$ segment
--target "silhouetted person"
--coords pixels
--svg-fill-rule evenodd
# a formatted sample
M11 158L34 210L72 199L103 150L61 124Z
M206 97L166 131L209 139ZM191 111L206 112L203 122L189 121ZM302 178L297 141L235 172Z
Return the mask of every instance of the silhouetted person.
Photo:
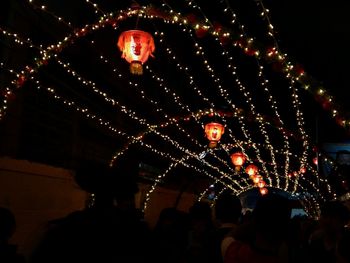
M315 225L315 221L305 216L294 216L290 221L288 229L288 239L287 239L289 263L308 263L307 255L308 245L310 235L313 231Z
M95 200L94 204L81 211L74 212L62 219L52 222L52 226L33 254L32 263L84 262L148 262L148 254L150 242L150 233L148 228L140 219L134 206L128 206L126 200L134 198L134 192L127 192L115 191L113 185L114 181L108 180L119 176L112 170L101 167L92 167L87 165L81 172L87 173L84 175L89 177L89 173L95 173L101 179L107 180L99 185L101 186L94 189L95 195Z
M244 214L243 213L241 219L240 223L244 224L249 223L252 221L252 210L246 210Z
M0 262L3 263L21 263L25 262L25 260L23 256L17 253L17 246L13 244L10 244L9 241L16 229L16 222L15 217L12 212L8 209L3 207L0 207Z
M328 263L336 262L336 249L337 243L340 238L343 234L345 230L344 226L348 223L350 216L348 208L340 201L329 201L322 205L318 229L313 232L311 236L308 249L309 255L308 262L330 262Z
M221 250L222 242L224 239L230 232L235 231L242 213L242 207L241 202L238 196L233 195L229 192L223 192L218 198L215 203L215 217L218 225L214 231L213 235L211 239L212 243L211 248L213 254L212 257L212 263L219 263L223 262L222 252Z
M189 233L188 248L187 262L195 262L193 263L202 262L200 263L210 262L211 258L211 249L210 251L211 243L211 238L214 228L212 217L212 212L209 203L205 202L197 202L189 209L190 220L191 224Z
M285 242L291 211L289 207L288 199L284 198L281 196L273 194L269 194L259 198L253 211L253 217L251 225L239 227L236 232L237 239L232 242L227 249L224 258L224 263L274 263L287 262L287 250ZM243 233L238 232L243 229Z
M164 208L161 212L156 225L153 231L153 246L152 250L153 256L153 262L172 263L177 263L184 262L188 243L188 235L189 225L188 214L180 211L175 208Z
M339 239L337 243L336 250L336 263L350 263L350 230L348 229L346 229L342 234Z

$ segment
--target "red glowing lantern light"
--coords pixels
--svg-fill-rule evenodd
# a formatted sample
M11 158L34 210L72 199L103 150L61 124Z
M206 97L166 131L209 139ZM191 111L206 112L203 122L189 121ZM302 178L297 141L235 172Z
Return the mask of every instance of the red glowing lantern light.
M313 160L314 165L316 165L317 167L318 163L318 157L314 157Z
M252 181L255 183L253 184L258 184L262 179L263 178L259 175L254 175L253 177L252 175Z
M266 186L266 182L264 180L260 180L257 185L259 188L264 188Z
M301 167L300 169L300 173L304 174L306 172L306 168L305 167Z
M224 134L224 127L222 124L213 122L205 125L205 133L209 141L210 141L209 146L211 148L216 147L217 143L221 138L222 134Z
M249 176L253 176L257 174L258 171L258 167L256 165L252 164L251 164L247 166L245 170L245 171Z
M153 37L148 33L143 31L137 30L130 30L128 31L124 31L119 37L117 45L122 52L122 56L126 61L130 63L130 71L132 74L141 75L143 72L142 64L147 61L148 57L151 56L153 57L152 53L154 52L155 48Z
M261 195L266 195L268 193L268 189L266 188L260 188L260 191Z
M231 158L232 162L235 166L236 170L238 170L239 171L242 165L245 163L246 157L242 152L238 152L231 154Z

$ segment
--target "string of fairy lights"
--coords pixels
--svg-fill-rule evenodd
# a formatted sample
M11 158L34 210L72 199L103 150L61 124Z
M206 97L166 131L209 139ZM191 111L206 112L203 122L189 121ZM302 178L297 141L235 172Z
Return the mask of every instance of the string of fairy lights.
M270 31L274 28L273 27L272 25L269 21L270 25L269 23L269 28L270 30L269 35L274 36L273 32ZM235 21L235 17L236 17L234 14L234 19L231 21ZM297 113L297 117L298 116L301 114ZM285 171L287 172L287 168ZM227 11L227 9L224 10ZM208 21L207 18L206 21ZM277 116L279 115L277 114L276 114ZM243 31L243 26L242 29ZM260 71L259 74L260 76Z
M97 87L96 89L96 84L90 81L83 80L76 72L70 69L66 70L74 76L77 76L78 79L81 80L84 85L89 84L93 88L94 92L98 93L98 94L103 96L108 102L112 102L112 104L118 106L122 112L126 114L133 119L137 121L141 124L143 124L147 125L148 129L152 130L153 133L158 135L163 139L169 142L173 145L178 149L179 149L185 153L196 158L198 158L198 154L192 152L188 149L180 145L179 143L168 136L160 133L153 128L148 124L146 120L143 119L136 116L135 112L129 110L123 105L119 105L119 103L115 103L115 101L108 98L106 94L106 93L101 92ZM202 162L212 169L216 170L220 173L222 173L219 168L213 166L207 162L203 160L202 161ZM68 68L67 64L65 64L62 62L58 60L58 61L63 67ZM226 174L225 173L225 177L230 178L230 176Z
M83 80L76 72L71 69L68 68L70 67L66 64L58 60L59 64L60 64L65 68L67 68L68 73L72 74L72 75L77 77L80 81L82 81L84 85L85 85L89 84L93 86L95 92L96 92L106 97L106 94L96 89L95 84L90 81ZM123 109L125 112L126 113L134 115L135 114L128 112L123 106ZM114 161L117 158L113 158ZM106 101L111 101L111 100L106 99L108 100ZM105 58L104 60L106 62L107 62ZM111 102L113 102L114 105L114 101ZM101 59L103 58L102 56ZM113 71L115 71L114 69ZM129 83L130 85L130 82ZM159 108L158 109L159 111ZM144 124L144 121L143 122ZM236 181L235 182L236 184Z
M203 53L202 48L197 44L199 43L195 43L195 46L198 47L199 50L197 50L197 54L199 54ZM235 140L235 139L231 130L229 128L228 133L229 131L230 140L231 138L234 142ZM168 47L167 51L169 52L169 57L172 54L171 49L170 51ZM227 100L228 100L230 105L232 105L232 103L230 102L228 97L226 95ZM173 56L170 58L174 59L177 57ZM207 66L206 60L204 60L204 64L206 64ZM208 71L211 72L213 71L209 68ZM187 67L183 67L179 66L181 68L179 69L185 68ZM221 120L225 123L225 119ZM241 149L243 149L242 151L244 152L244 148ZM225 93L224 90L223 93ZM240 126L243 127L243 125ZM179 65L178 63L177 65ZM190 80L192 81L192 79ZM192 83L194 82L190 82ZM251 140L250 138L249 140Z
M58 63L62 65L65 68L67 68L67 72L78 78L78 80L83 81L81 82L85 85L89 84L93 86L94 91L103 96L106 97L106 95L107 94L103 93L97 89L95 84L90 81L87 81L81 78L76 72L71 69L70 69L68 65L59 60L58 59ZM136 120L140 120L138 121L142 124L146 123L144 122L146 121L138 119L133 112L129 112L126 108L127 107L122 106L122 108L123 112L129 115L130 113L131 115ZM156 133L174 144L177 144L177 147L187 153L189 152L188 149L181 148L181 146L179 146L177 142L175 142L167 136L161 135L160 134L156 132ZM236 182L238 181L232 181L235 183L240 187L243 188ZM228 176L224 174L223 177L228 177ZM113 158L114 162L116 159L117 158ZM227 166L226 162L222 161ZM109 99L107 99L107 101L112 101ZM151 191L153 188L154 187L151 187ZM215 167L216 171L217 170L216 167Z
M319 192L319 189L315 186L316 185L310 182L310 185L311 183L313 189L317 192ZM151 188L151 192L150 190L149 194L154 191L155 187L158 183L157 181ZM304 190L303 186L301 189ZM220 180L222 177L221 175ZM294 157L297 158L297 156ZM293 175L296 176L298 175ZM283 189L286 190L288 189ZM162 177L164 177L163 175ZM311 171L311 168L310 169ZM241 188L242 190L242 187Z
M114 105L119 106L121 110L135 120L139 121L141 125L142 124L147 124L147 121L137 117L134 112L130 112L125 106L114 103L114 100L108 99L107 94L103 92L96 88L96 84L90 81L85 80L77 73L71 69L70 69L68 65L59 60L57 60L59 64L60 64L65 68L67 69L67 72L76 77L85 85L89 85L88 84L92 86L94 91L95 92L103 96L108 102L112 102L113 104ZM198 155L194 153L192 153L187 149L179 145L179 143L175 141L168 136L167 135L163 135L156 131L155 128L151 128L148 124L148 129L152 132L160 136L164 139L170 142L174 145L179 149L186 153L191 155L192 156L197 157ZM217 167L213 167L213 166L204 161L203 161L206 165L212 168L213 168L219 172L222 173ZM225 164L226 166L232 170L233 169L229 167L225 161L221 160L221 162ZM231 178L228 175L224 174L224 178L225 177ZM158 108L159 111L164 111L160 108ZM113 157L113 161L117 160ZM200 146L198 142L195 143ZM235 180L234 183L238 183ZM187 134L186 132L183 133ZM158 103L155 104L158 105ZM178 124L177 127L179 127Z
M311 93L320 100L321 105L323 102L325 110L329 110L336 121L338 125L345 127L350 127L350 118L349 120L346 118L339 105L336 105L334 98L319 82L315 84L315 80L310 77L308 78L307 74L302 69L297 72L292 74L296 76L297 80L301 83L303 88ZM260 54L266 54L265 59L277 58L282 59L284 54L269 48L264 52L257 52ZM52 12L48 12L45 5L39 6L34 5L32 0L27 1L31 4L34 9L39 9L52 15L62 22L65 20L61 17L57 16ZM114 14L109 16L106 14L102 20L106 17L108 21ZM121 14L118 19L125 19ZM3 34L7 30L2 29L0 30ZM64 23L71 26L71 22L66 22ZM264 12L266 13L261 13L264 15L269 12ZM292 68L297 71L296 67ZM155 15L150 16L153 18ZM126 11L130 13L130 10ZM19 41L23 41L17 38ZM122 14L122 12L119 13Z
M308 184L309 184L310 188L314 190L316 194L320 196L318 197L324 201L327 199L321 194L320 190L316 184L310 180L306 179L305 178L302 174L303 173L299 173L295 172L295 174L289 174L288 177L300 176L300 179L304 181ZM312 166L308 166L307 168L315 175L315 179L317 175L318 174ZM210 191L210 187L207 187L200 196L200 198L203 198L204 193ZM305 191L305 188L301 185L300 184L300 189L302 192ZM331 189L328 183L329 182L326 182L327 188L330 192L331 190ZM288 192L288 189L283 189L279 187L273 186L279 189L281 189ZM337 197L335 193L331 193L335 199ZM211 185L215 185L217 183L215 182ZM296 154L293 158L297 158ZM279 153L277 150L276 153ZM327 158L324 159L327 160Z
M147 205L148 200L149 202L150 194L155 190L156 186L159 182L160 181L156 180L155 184L151 187L149 193L146 195L147 197L144 203L144 209L146 209ZM247 186L242 190L244 192L246 190L250 188L251 187ZM219 182L221 178L222 179L223 176L221 176L220 179L215 179L217 183L218 180ZM167 174L165 173L162 177L163 177ZM171 158L173 158L172 156ZM235 180L234 182L236 182ZM240 188L242 189L242 187ZM225 185L226 187L226 184Z
M184 66L181 65L174 54L170 48L166 48L167 54L168 54L170 59L176 61L176 66L180 71L185 73L189 80L189 84L194 86L197 93L202 99L204 101L208 101L208 99L202 95L202 93L200 89L196 86L194 79L188 72L188 67ZM174 91L170 92L169 88L168 88L164 86L162 78L159 78L153 75L152 78L155 79L160 82L160 86L162 86L167 93L171 93L173 98L180 108L184 109L188 111L191 117L193 117L200 126L204 127L204 123L203 122L199 122L199 116L189 109L187 105L185 105L180 102L181 100L176 94ZM211 114L215 115L217 114L213 110L209 110L206 114ZM222 163L227 164L227 162L217 157L215 158L219 159ZM160 34L155 34L158 35L162 36L165 34L162 32L158 33ZM159 126L167 126L170 124L168 123L166 124L162 124ZM215 107L214 103L210 103L210 107L211 106ZM148 67L145 67L150 71L152 70ZM162 38L161 38L160 42L164 42ZM233 136L230 137L235 141L235 140ZM230 129L228 129L230 133L232 133ZM230 167L230 168L232 172L232 168Z
M300 104L298 97L298 90L295 84L299 77L305 73L300 71L300 75L295 77L291 72L291 69L293 69L293 65L290 62L286 61L288 55L284 54L280 59L285 63L287 71L284 71L287 79L290 79L290 84L289 88L292 90L293 104L296 111L297 122L300 134L304 140L304 151L301 158L300 167L302 169L307 161L309 145L308 144L308 137L304 129L305 123L304 125L303 114L300 110ZM271 20L268 14L269 10L265 8L264 3L260 0L256 2L258 6L262 7L261 16L265 18L264 21L267 21L268 26L268 31L267 35L273 39L274 43L274 49L278 51L279 54L282 54L275 36L274 27L271 22Z
M235 194L239 192L234 188L232 184L227 184L224 182L222 180L223 175L219 178L212 175L205 170L196 167L183 162L191 157L187 155L178 160L170 156L166 153L161 153L157 150L156 150L150 145L144 145L148 148L153 151L157 152L157 153L162 155L167 156L173 161L165 172L157 177L157 178L146 194L146 197L143 204L143 210L145 210L150 199L151 194L155 191L156 187L161 181L161 179L165 178L169 173L172 169L173 169L179 164L180 164L186 167L191 168L199 173L203 173L210 178L217 182L221 183L224 187L225 188L232 190ZM240 187L242 192L250 186L246 186L245 188ZM238 183L234 181L236 184Z
M160 86L162 86L166 92L167 93L171 93L174 100L178 105L181 108L185 108L191 116L197 123L199 125L203 127L204 127L204 123L200 120L194 112L190 110L188 106L181 103L180 101L181 101L180 97L178 97L174 91L170 92L170 90L164 83L164 82L163 78L160 78L153 74L152 77L154 79L158 81L156 82L160 82ZM209 151L207 152L211 154L225 166L229 169L231 173L235 173L231 166L229 166L225 160L216 155L214 151ZM196 140L191 139L196 145L201 146L199 142ZM175 127L179 127L178 123L174 121ZM147 68L151 74L153 72L152 71L148 66ZM182 132L184 133L190 137L189 134L184 131ZM232 182L236 183L238 182L234 181ZM159 126L162 127L162 125Z
M286 188L288 188L288 181L289 157L289 141L288 136L284 133L283 126L283 122L278 111L277 103L269 91L268 81L263 72L264 68L262 64L260 63L258 57L260 56L253 56L256 58L256 62L259 70L258 75L259 81L260 79L260 84L263 89L267 94L268 98L268 100L272 109L273 109L278 120L281 125L280 130L284 138L284 146L286 159L284 172L287 179L286 182ZM232 24L237 22L239 24L239 28L240 28L243 36L247 39L248 39L248 37L244 29L244 26L239 23L239 20L236 20L236 15L230 6L231 5L227 2L229 1L224 1L226 5L226 6L224 10L225 13L230 13L231 15L231 22ZM250 44L253 39L249 39L248 43ZM277 186L279 186L279 181L277 181ZM272 25L268 28L271 29Z
M286 78L290 79L290 88L293 92L292 96L294 97L293 104L296 110L297 116L297 123L299 128L299 132L300 132L304 141L304 151L302 155L300 165L300 169L303 169L307 161L308 157L309 146L308 141L308 136L304 130L305 124L303 118L303 114L300 109L301 102L300 104L298 97L298 91L294 83L300 79L298 78L304 74L304 71L300 72L300 75L295 77L291 72L293 66L290 62L286 62L287 56L288 55L284 54L283 60L286 66ZM267 21L268 27L268 35L273 39L274 43L274 47L280 54L281 52L277 40L275 36L274 27L271 22L269 15L269 10L266 8L261 0L256 2L258 7L260 6L262 10L260 15L266 19L263 20Z
M173 95L174 96L177 103L179 102L179 98L176 98L174 92ZM181 67L181 65L179 64L176 65L179 66L180 69L184 68L186 69L185 67ZM159 80L157 81L161 80L161 79L157 77L153 77L153 78ZM166 88L164 88L166 91L168 94L168 89ZM172 52L168 49L166 50L170 53ZM186 109L191 112L188 108L187 106ZM181 104L180 105L183 109L183 105ZM158 34L161 35L163 35L163 33ZM157 35L157 31L156 34L154 35ZM147 69L149 69L148 66ZM237 182L235 181L234 181L235 183ZM174 60L174 55L173 58ZM161 40L160 42L162 42ZM224 162L223 160L222 162ZM226 162L225 163L226 165Z
M260 5L263 9L262 13L261 11L261 16L268 22L268 26L267 27L268 31L267 35L271 37L272 38L274 43L274 47L271 49L275 51L277 50L280 55L282 53L281 52L279 48L278 43L275 37L274 27L272 24L268 15L268 9L266 9L261 1L257 1L257 5ZM300 168L304 167L306 162L308 146L307 144L307 140L304 140L304 145L302 146L305 146L303 154L303 158L301 160L300 164ZM298 121L299 126L299 130L302 134L304 131L304 124L300 124L299 119ZM289 160L287 158L286 160L286 164L285 175L288 175ZM294 188L293 192L296 192L297 188L297 180L295 180L294 183ZM285 140L286 144L285 145L286 153L290 152L289 151L289 146L287 149L287 140ZM293 105L297 105L298 102L293 100ZM297 116L299 116L299 109L297 108L296 107L297 111ZM293 90L294 94L293 94L295 97L295 88L294 90L292 86L291 87ZM285 57L281 56L281 60L285 59ZM281 121L283 120L279 119L280 123ZM288 75L289 74L289 70L287 74ZM289 176L285 177L288 178ZM288 77L290 76L285 76Z
M270 36L273 40L275 44L274 45L274 50L277 50L280 55L281 53L278 43L275 36L274 27L271 22L271 20L268 14L269 10L265 8L264 3L260 0L256 2L258 7L259 5L262 9L261 16L263 16L265 21L267 21L268 25L268 36ZM290 78L295 79L290 83L294 85L295 80L298 80L299 80L299 78L305 74L302 70L299 75L300 76L295 76L289 72L294 67L290 62L286 62L287 67L285 68L290 69L286 71L287 73L287 78ZM283 58L282 56L282 60L285 61L287 60L287 56L285 53ZM303 122L302 118L302 114L300 111L299 116L300 114L300 120L297 120ZM292 95L296 98L298 98L297 94ZM300 103L296 102L296 105L300 105ZM301 133L303 134L304 132L302 129ZM293 91L298 91L294 89Z
M157 179L146 194L146 196L142 206L142 210L145 211L147 207L149 200L150 202L151 195L155 190L158 183L162 181L160 180L164 178L178 165L181 164L186 167L190 166L184 162L185 160L189 158L189 156L185 156L176 162L172 162L167 169L163 174L159 175ZM203 172L208 176L217 182L221 183L224 187L225 189L229 189L233 191L233 193L237 194L239 192L235 189L234 189L232 185L228 185L224 183L221 179L221 178L214 177L206 171L197 168L193 168L198 172Z
M228 52L224 50L221 54L224 56L226 56L229 62L228 64L228 68L232 69L232 75L235 79L235 83L238 85L239 89L244 96L246 100L247 104L249 104L251 111L255 117L259 122L259 130L263 135L267 143L270 145L270 139L268 134L266 131L261 115L255 111L255 106L253 102L253 99L248 91L246 91L246 88L238 77L236 71L236 67L233 63L233 57L228 55ZM276 163L274 154L272 146L269 148L271 156L272 162L273 167L274 165L274 174L278 174L276 167ZM224 96L227 102L234 107L234 105L230 102L229 97L226 91L219 86L220 94ZM264 165L263 168L267 176L269 181L270 181L269 175L268 171ZM223 47L222 43L218 37L215 37L215 40ZM255 148L259 160L260 158L260 154L258 148ZM247 137L251 137L246 129L245 133ZM277 176L277 186L279 186L279 180ZM200 6L195 6L196 8L200 10ZM240 121L241 127L245 126ZM205 21L209 22L209 19L205 18ZM189 2L190 7L192 3L193 2ZM208 68L208 72L212 69ZM218 78L214 81L218 82Z
M101 15L95 24L86 25L79 29L74 29L71 23L49 11L45 6L37 6L30 0L31 6L53 16L61 23L69 27L73 32L60 41L45 48L41 45L35 46L30 39L23 39L16 34L0 28L1 33L16 43L39 51L41 58L35 60L34 65L28 65L18 73L13 70L7 70L4 63L0 64L1 68L14 75L15 79L4 89L2 102L0 109L0 121L5 116L9 96L18 88L21 88L28 79L37 85L37 89L44 90L55 99L62 102L66 106L82 114L87 118L123 137L128 141L127 146L120 150L112 157L111 166L122 155L127 152L131 144L139 144L160 156L172 161L167 170L157 178L147 194L144 204L145 209L152 193L160 182L174 169L180 164L200 174L204 174L213 180L215 184L220 183L225 188L231 189L235 194L243 192L252 187L243 173L236 173L227 162L215 154L215 150L206 150L227 169L229 173L199 157L199 153L203 152L203 145L189 134L180 124L176 118L169 117L164 109L160 106L162 101L157 101L147 96L139 83L129 82L129 86L140 93L142 98L154 105L158 113L163 114L167 121L161 124L152 124L144 118L139 117L137 112L132 110L97 87L96 83L82 76L70 66L69 62L64 62L59 56L62 50L79 38L83 37L112 23L114 26L130 17L137 16L150 20L155 18L169 24L173 24L183 28L183 32L191 36L195 53L202 58L202 62L219 94L231 108L240 125L241 130L247 143L254 148L257 160L262 168L261 172L268 181L268 186L273 187L294 193L306 190L299 181L307 182L313 190L319 193L317 186L299 173L291 179L289 177L290 148L289 143L290 138L285 131L276 102L268 87L269 82L263 73L265 68L258 61L264 58L258 49L254 54L258 62L258 69L257 76L263 89L267 94L269 106L273 109L280 123L277 127L283 138L283 150L276 150L271 143L266 127L269 123L257 110L253 102L252 92L249 92L236 73L237 66L233 64L233 58L225 48L220 39L224 37L229 39L232 32L225 30L215 30L207 17L204 23L200 22L190 23L182 14L171 9L168 13L157 14L151 7L140 7L135 10L131 8L127 10L120 10L118 14L105 12L93 2L86 0L86 3L94 9L97 16ZM82 87L87 87L110 104L129 117L145 127L145 131L140 136L133 136L112 126L111 122L105 120L84 106L80 106L76 102L60 96L54 87L44 87L35 76L38 69L45 66L51 58L55 61L80 82ZM230 98L229 92L221 83L221 79L210 64L203 47L199 44L193 32L201 28L207 29L222 48L221 55L226 58L234 80L254 116L260 131L265 138L266 146L270 153L273 179L260 153L261 146L253 140L244 116L236 107ZM292 101L296 115L298 130L301 135L304 150L301 156L295 154L295 159L300 160L300 169L308 167L307 163L309 146L308 137L304 129L304 123L303 114L300 109L300 102L296 82L303 81L302 74L296 76L291 63L287 62L276 44L269 57L281 57L286 66L286 79L289 79ZM188 119L193 119L197 125L204 126L201 117L210 114L205 113L201 116L191 110L188 105L183 103L178 95L165 84L164 77L158 76L149 65L145 66L151 77L165 93L171 96L180 109L186 111L189 115ZM207 98L190 73L190 67L182 64L169 46L165 52L171 60L176 61L176 67L187 75L189 85L211 109L211 114L216 114L214 102ZM156 149L155 145L149 145L143 141L146 135L151 133L157 135L185 155L180 159ZM182 145L176 140L162 132L162 128L172 125L187 137L199 150L193 151ZM275 152L285 155L284 176L284 188L280 184L280 175L275 157ZM245 152L244 144L237 139L223 116L218 115L225 125L229 138L233 141L235 146ZM219 175L215 177L207 171L187 163L187 159L194 159ZM154 35L159 37L159 43L166 43L164 32L156 31ZM268 35L274 38L273 27L268 17ZM326 179L321 178L321 182L325 184L329 193L335 195ZM227 7L224 12L232 11L232 23L236 23L237 18L231 8ZM186 1L190 7L201 9L192 1ZM99 59L107 64L111 64L107 58L101 55ZM261 3L263 16L267 16L268 10ZM308 168L313 177L317 177L317 171ZM317 206L317 199L311 195L311 203ZM295 184L293 189L289 190L289 179ZM338 111L334 112L332 117L338 117ZM200 195L203 199L208 188ZM127 78L118 72L119 78ZM326 94L323 89L317 93ZM238 176L232 178L232 173ZM113 72L119 71L114 67ZM244 50L246 46L239 46ZM247 155L248 161L252 158ZM244 32L243 37L248 38Z
M266 93L271 107L274 111L276 117L277 117L278 121L281 125L279 127L280 131L284 138L284 149L286 158L285 160L284 173L286 177L286 185L285 187L287 190L289 181L288 179L289 161L289 140L288 136L284 133L284 123L280 115L278 108L277 103L273 96L269 90L269 81L264 75L264 67L257 57L255 57L259 72L258 71L258 76L261 86ZM240 24L239 20L237 20L237 16L231 7L227 0L222 0L221 3L225 4L224 13L229 13L231 18L231 23L232 25L237 22L241 31L243 36L248 40L248 36L245 31L244 26Z

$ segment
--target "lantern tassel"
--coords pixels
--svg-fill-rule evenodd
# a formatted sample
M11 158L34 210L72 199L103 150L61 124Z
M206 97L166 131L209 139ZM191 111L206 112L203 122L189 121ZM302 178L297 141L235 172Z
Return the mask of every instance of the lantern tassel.
M142 75L143 73L143 68L141 63L137 61L134 61L130 63L130 72L133 74L138 75Z
M216 147L217 145L217 141L210 141L208 147L211 149Z
M241 166L237 165L236 167L235 165L235 171L238 172L241 170Z

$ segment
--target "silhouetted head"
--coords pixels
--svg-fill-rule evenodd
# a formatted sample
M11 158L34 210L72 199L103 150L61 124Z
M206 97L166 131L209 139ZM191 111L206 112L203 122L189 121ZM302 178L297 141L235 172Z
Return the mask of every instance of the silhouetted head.
M201 220L210 221L212 217L211 209L209 203L205 202L197 202L193 204L189 211L190 218L193 220Z
M324 203L321 208L321 215L320 222L322 227L326 230L328 230L332 232L335 231L342 231L343 227L347 224L350 218L350 213L348 209L342 202L337 200L335 200Z
M242 207L241 202L238 196L233 195L229 193L225 192L226 193L221 194L216 201L215 206L215 213L216 219L220 220L222 224L223 223L237 223L241 215Z
M159 222L167 224L167 222L171 222L176 220L178 216L178 210L177 212L176 208L171 207L167 208L163 208L159 216Z
M0 207L0 242L7 242L12 236L15 231L16 227L16 223L15 218L13 214L9 209L2 207Z
M155 229L161 231L165 229L172 228L181 223L182 223L184 216L184 214L175 208L171 207L171 208L163 208L159 216Z
M348 229L346 229L342 234L340 238L337 243L336 250L337 263L349 263L350 261L350 230Z
M287 233L289 220L290 220L291 211L288 199L276 194L268 194L259 198L253 211L253 218L257 231L263 235L267 239L273 242L276 241L278 242L280 239L284 238Z
M85 160L80 162L76 170L75 180L80 187L87 192L95 194L95 204L100 207L106 206L110 206L116 203L121 206L125 206L126 202L132 202L135 194L138 190L135 173L135 167L130 167L129 171L110 167L106 164L97 163Z

